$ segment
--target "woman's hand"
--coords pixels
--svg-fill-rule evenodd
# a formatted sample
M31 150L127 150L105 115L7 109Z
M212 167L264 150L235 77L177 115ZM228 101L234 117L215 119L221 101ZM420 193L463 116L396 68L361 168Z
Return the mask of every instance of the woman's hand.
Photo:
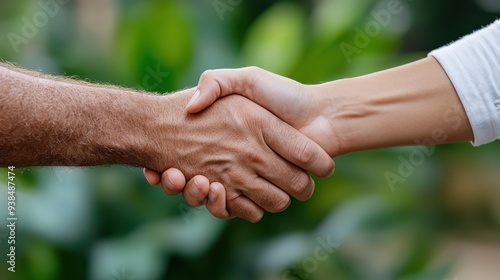
M190 113L198 113L212 104L219 98L232 94L236 94L244 96L270 111L281 119L300 131L317 143L332 157L338 150L334 126L326 116L325 111L334 108L327 100L325 95L319 94L318 86L308 86L287 78L256 67L246 67L248 68L232 69L208 70L202 74L196 92L188 104L186 110Z

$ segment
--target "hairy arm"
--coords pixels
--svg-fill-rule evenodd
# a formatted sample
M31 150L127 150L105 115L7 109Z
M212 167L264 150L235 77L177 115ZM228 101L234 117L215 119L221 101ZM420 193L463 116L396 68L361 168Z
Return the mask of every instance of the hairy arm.
M150 164L155 156L155 144L147 140L147 136L152 133L152 128L146 120L153 118L152 110L148 110L158 97L114 87L98 87L87 83L45 75L16 68L8 64L0 64L0 123L0 165L32 166L49 165L57 165L82 166L108 164L121 164L140 165L156 167Z
M289 195L302 200L307 199L313 193L314 183L303 168L321 176L329 175L333 168L333 159L314 142L261 107L242 97L230 97L197 115L186 114L184 107L195 90L189 90L166 96L154 95L108 86L99 86L67 79L43 75L15 68L9 65L1 65L0 70L0 108L3 113L0 117L0 166L29 166L52 165L84 166L110 164L126 164L146 167L157 172L162 172L173 166L179 167L189 180L200 171L212 182L225 184L223 197L228 206L224 211L224 218L237 216L256 222L262 217L264 210L275 212L284 210L290 203ZM184 185L184 176L178 183Z

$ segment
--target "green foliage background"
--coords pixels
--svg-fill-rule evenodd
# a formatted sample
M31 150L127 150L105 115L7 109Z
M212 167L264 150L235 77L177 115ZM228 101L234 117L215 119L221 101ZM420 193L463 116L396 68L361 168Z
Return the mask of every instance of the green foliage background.
M18 188L17 273L6 272L6 226L0 228L0 279L146 279L448 279L457 271L457 256L439 257L450 240L464 240L500 251L500 176L498 172L500 149L498 142L477 149L466 143L438 147L431 155L425 157L408 178L391 188L383 174L387 172L397 173L402 158L409 159L419 150L414 146L355 153L337 158L336 175L327 179L318 179L315 195L307 202L295 202L282 214L268 214L258 225L239 220L221 221L211 217L204 208L192 209L183 203L182 197L166 197L160 189L147 186L139 168L116 166L88 168L32 168L16 171ZM339 47L343 43L354 45L357 28L363 29L375 19L373 13L386 9L389 1L349 0L326 1L196 0L101 1L97 0L41 1L1 0L0 5L0 59L52 74L71 76L94 82L108 83L163 93L195 85L200 74L207 69L257 65L305 83L316 83L368 73L422 58L431 50L454 40L491 22L499 16L500 6L496 0L457 1L401 0L404 9L354 54L347 59ZM6 170L0 170L0 221L6 221ZM20 43L12 43L12 33L21 36L26 22L38 22L34 34ZM43 19L35 17L45 11L39 3L57 3L57 11ZM498 279L499 267L496 274L476 275L471 279ZM325 242L335 243L335 251L320 246ZM318 248L327 254L326 260L315 255ZM155 70L165 73L155 79L150 77ZM481 261L472 265L480 268Z

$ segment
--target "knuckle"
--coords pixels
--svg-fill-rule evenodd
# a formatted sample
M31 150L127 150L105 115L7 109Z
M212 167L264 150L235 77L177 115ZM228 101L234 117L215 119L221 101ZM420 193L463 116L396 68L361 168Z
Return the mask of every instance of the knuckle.
M202 80L210 79L215 76L216 72L216 70L209 69L211 70L206 70L202 73L201 77L201 81Z
M316 156L314 147L312 146L310 141L304 139L297 142L294 148L294 157L297 161L298 164L303 165L308 165L314 161Z
M253 223L256 223L260 221L260 219L261 221L264 215L264 212L255 212L253 213L252 213L250 217L247 218L249 219L246 219Z
M259 150L252 146L246 146L242 148L241 155L245 161L256 162L258 163L261 162L262 157L260 152L259 151Z
M246 124L247 126L252 129L262 129L260 128L264 126L264 120L262 116L262 115L257 114L253 113L249 113L245 116Z
M232 167L227 170L226 173L232 185L237 186L243 185L245 181L245 177L244 175L238 168Z
M292 181L291 186L292 191L296 194L297 198L300 198L309 196L308 191L309 193L309 188L308 188L310 180L309 175L306 174L308 173L303 172L299 172Z
M224 209L220 210L216 209L214 209L207 207L209 211L214 217L225 220L227 219L231 219L233 217Z
M269 212L274 213L278 213L283 211L287 209L291 202L291 200L289 196L287 195L283 195L278 198L276 198L271 209L268 210Z
M209 69L202 72L204 73L201 73L201 77L207 78L213 76L215 73L214 74L215 70Z
M247 93L248 94L252 94L256 89L258 83L257 80L258 80L260 76L261 78L265 72L266 71L261 68L256 66L251 66L246 69L247 74L244 77L244 88Z
M242 197L238 195L230 200L228 200L227 207L228 214L232 217L239 217L243 219L247 220L253 223L255 223L261 220L264 214L263 210L257 208L250 207L244 203Z

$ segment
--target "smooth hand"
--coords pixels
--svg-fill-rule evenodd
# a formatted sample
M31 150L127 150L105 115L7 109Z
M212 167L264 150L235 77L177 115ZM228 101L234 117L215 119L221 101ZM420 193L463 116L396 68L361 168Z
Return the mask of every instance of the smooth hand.
M211 70L204 72L201 77L195 94L187 106L187 112L192 113L197 113L208 107L219 98L232 94L242 95L270 111L278 117L303 133L321 146L330 156L334 156L337 150L336 136L331 122L325 116L324 111L335 107L330 104L326 104L324 96L317 94L316 86L308 86L287 78L256 67L246 67L248 68Z

